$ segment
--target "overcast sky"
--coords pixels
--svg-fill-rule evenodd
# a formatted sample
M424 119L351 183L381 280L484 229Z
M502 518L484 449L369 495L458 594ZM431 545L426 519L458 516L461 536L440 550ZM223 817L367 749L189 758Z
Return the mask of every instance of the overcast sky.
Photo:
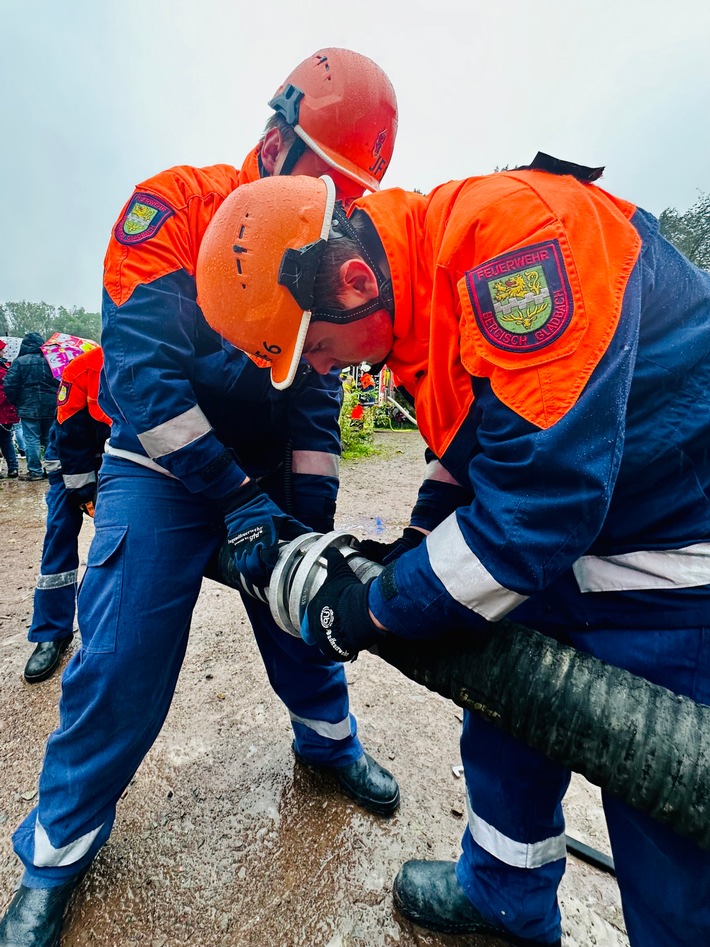
M136 183L173 164L240 163L259 136L269 113L266 103L293 66L323 46L347 46L374 58L388 73L396 89L400 111L399 137L385 184L426 191L444 181L529 161L538 149L580 163L607 166L602 186L658 214L669 205L685 211L710 184L710 5L704 0L490 0L486 4L470 0L300 0L0 0L0 179L3 192L0 240L0 302L20 299L100 309L102 261L112 225Z

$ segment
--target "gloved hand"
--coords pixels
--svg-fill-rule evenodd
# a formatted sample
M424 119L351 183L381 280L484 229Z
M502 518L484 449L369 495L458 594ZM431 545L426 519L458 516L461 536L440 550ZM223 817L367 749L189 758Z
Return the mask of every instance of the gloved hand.
M289 541L311 530L281 510L253 481L249 481L233 494L224 516L227 529L227 539L236 568L245 580L261 590L268 586L270 577L277 560L280 540Z
M346 560L337 550L330 548L323 554L327 562L327 578L309 604L301 626L301 636L308 644L317 645L323 654L332 660L341 662L355 660L360 650L368 648L385 633L370 618L368 604L368 590L372 580L366 584L361 583L347 564Z
M97 492L97 486L96 482L92 482L76 489L70 491L71 497L81 511L93 518L94 514Z
M382 543L374 540L366 539L358 543L358 550L366 559L385 565L396 560L404 553L415 548L426 538L426 534L420 530L412 527L406 527L398 539L390 543Z

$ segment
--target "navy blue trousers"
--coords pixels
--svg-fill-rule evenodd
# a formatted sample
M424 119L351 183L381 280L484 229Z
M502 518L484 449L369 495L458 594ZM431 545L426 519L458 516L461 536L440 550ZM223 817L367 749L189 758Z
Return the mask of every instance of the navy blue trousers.
M157 736L168 712L186 649L191 618L207 563L224 537L223 522L213 504L190 492L178 481L123 459L106 457L101 471L93 541L78 598L78 617L83 647L71 660L63 676L59 727L49 738L39 785L39 803L14 833L14 847L25 866L25 885L50 888L85 868L111 832L118 800ZM344 766L363 755L354 718L349 711L347 684L342 665L327 661L318 651L278 629L264 606L249 602L248 609L272 685L290 711L297 750L311 761Z
M53 641L72 635L76 608L77 578L79 561L78 548L78 539L84 516L65 488L61 473L49 473L49 489L45 497L48 510L40 571L35 588L33 615L28 637L31 642Z

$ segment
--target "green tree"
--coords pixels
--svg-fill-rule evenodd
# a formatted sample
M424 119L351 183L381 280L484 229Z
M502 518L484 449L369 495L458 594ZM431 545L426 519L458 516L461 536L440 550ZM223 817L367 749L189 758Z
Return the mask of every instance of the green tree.
M0 335L24 336L27 332L37 332L46 339L54 332L64 332L99 342L101 333L101 318L99 313L90 313L80 307L55 307L43 301L38 303L24 300L0 304Z
M661 233L687 257L700 268L710 271L710 194L700 193L698 200L684 213L680 213L674 208L668 208L662 212L659 219Z
M68 310L63 307L58 308L54 331L62 332L99 342L101 335L101 314L88 312L82 307L73 307Z
M23 301L5 303L2 308L8 327L8 333L15 336L23 336L29 332L37 332L45 338L54 331L53 322L55 315L55 308L45 302L35 303Z

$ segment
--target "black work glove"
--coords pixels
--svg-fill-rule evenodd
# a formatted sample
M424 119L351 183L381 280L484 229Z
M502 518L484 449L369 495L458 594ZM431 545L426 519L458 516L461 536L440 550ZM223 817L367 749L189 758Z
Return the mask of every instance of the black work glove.
M235 566L242 577L250 584L261 589L267 586L279 554L279 541L289 541L311 530L282 511L253 481L249 481L232 494L224 514L227 531L227 540Z
M94 514L97 492L97 485L95 481L81 487L71 490L70 493L71 498L81 511L93 518Z
M390 543L382 543L374 540L366 539L358 543L358 550L366 559L385 565L396 560L404 553L415 548L426 538L426 534L419 530L412 527L406 527L398 539Z
M327 579L308 605L301 627L301 636L308 644L317 645L323 654L332 660L340 662L355 660L360 650L366 649L376 642L384 633L370 618L368 604L368 590L372 580L366 584L361 583L347 564L346 560L337 550L330 548L323 553L327 563Z

